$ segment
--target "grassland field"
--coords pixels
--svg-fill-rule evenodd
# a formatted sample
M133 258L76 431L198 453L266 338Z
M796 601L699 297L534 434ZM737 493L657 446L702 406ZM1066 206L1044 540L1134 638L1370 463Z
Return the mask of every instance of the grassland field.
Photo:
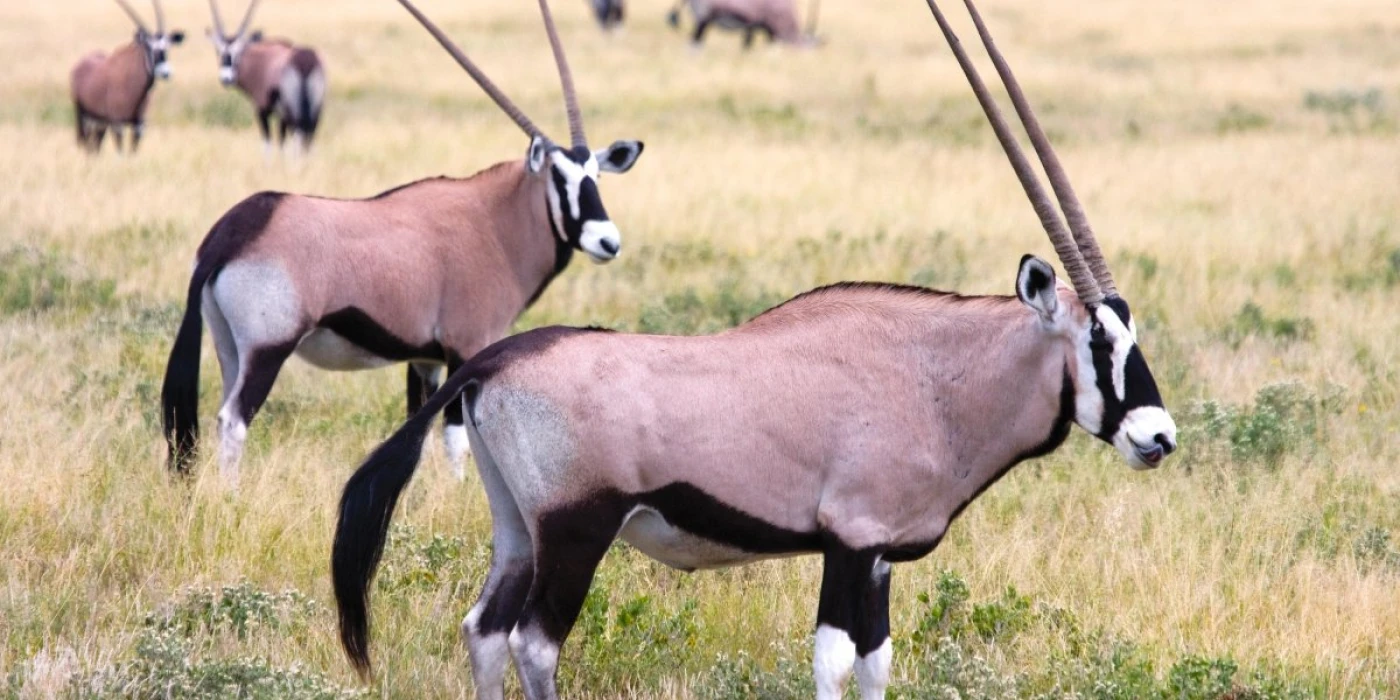
M1141 326L1142 345L1181 428L1182 451L1157 472L1130 472L1113 450L1078 431L1057 454L1018 467L969 508L934 555L894 570L895 697L1396 697L1400 688L1400 148L1400 9L1393 0L1094 0L1083 3L983 0L983 10L1058 146ZM436 440L400 508L374 596L375 681L360 685L338 649L327 566L337 495L358 461L402 420L402 369L335 375L290 362L252 429L239 492L223 489L207 449L188 484L165 474L157 395L196 245L224 210L259 189L361 197L428 175L465 175L525 153L526 140L392 0L277 0L260 9L257 25L319 48L332 84L322 130L311 158L265 157L244 99L219 87L203 1L169 0L166 13L190 38L172 52L174 80L156 86L140 155L87 157L74 144L67 72L81 54L128 40L130 22L106 0L0 3L0 550L0 697L456 698L472 694L457 626L482 582L489 553L487 507L477 480L453 481ZM838 280L883 280L1008 295L1021 253L1053 254L923 3L913 0L823 2L820 50L740 49L738 36L714 32L699 52L662 21L669 2L633 0L623 32L600 33L582 1L555 0L593 142L640 137L647 151L631 174L604 178L603 195L624 236L623 257L607 267L575 262L520 321L519 329L560 322L675 334L721 330L798 291ZM570 697L800 697L812 693L808 669L820 561L807 557L694 576L671 571L620 545L608 555L561 667ZM546 130L564 133L557 81L533 2L422 0L422 4ZM206 340L201 411L210 436L219 376ZM960 7L947 3L958 29L972 36Z

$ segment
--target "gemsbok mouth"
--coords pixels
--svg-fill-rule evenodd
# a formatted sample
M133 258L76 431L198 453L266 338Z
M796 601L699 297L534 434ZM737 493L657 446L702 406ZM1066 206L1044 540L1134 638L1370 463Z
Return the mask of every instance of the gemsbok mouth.
M1166 451L1164 447L1158 444L1154 444L1149 447L1144 447L1135 445L1135 450L1140 460L1149 468L1157 468L1166 456Z

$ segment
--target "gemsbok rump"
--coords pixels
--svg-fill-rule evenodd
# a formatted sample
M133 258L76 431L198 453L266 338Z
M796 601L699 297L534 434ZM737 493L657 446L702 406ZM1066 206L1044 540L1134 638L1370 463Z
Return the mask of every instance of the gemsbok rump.
M209 0L214 27L205 31L220 60L219 79L224 86L236 86L253 103L265 149L271 145L270 119L275 114L278 119L278 145L284 145L289 129L302 149L309 149L320 120L327 87L324 67L317 53L311 48L295 45L287 39L264 39L261 31L248 31L258 0L252 0L237 30L231 35L226 32L216 0Z
M801 30L797 17L794 0L678 0L668 15L668 23L674 28L679 28L681 8L688 6L695 21L692 44L698 47L703 41L704 35L711 25L744 33L743 45L745 49L751 48L755 36L760 32L764 33L770 42L774 41L807 47L818 43L815 34L819 0L812 0L806 31Z
M435 387L441 365L451 370L499 338L580 250L598 264L620 254L621 235L604 208L597 182L601 171L625 173L644 150L641 141L618 141L596 153L588 148L570 71L545 0L539 3L561 80L573 145L564 148L545 136L412 2L399 0L531 139L524 161L505 161L466 179L429 178L362 200L342 200L269 192L257 193L232 208L215 224L199 248L188 288L186 310L171 352L162 390L163 422L171 468L186 472L196 441L201 314L210 327L223 377L223 400L218 415L221 473L233 484L248 425L265 400L283 363L294 353L324 370L359 370L408 361L408 411L413 415ZM461 477L467 445L460 401L446 407L445 442L454 471Z
M125 0L116 1L136 25L136 33L132 42L117 49L109 55L101 51L95 51L83 57L71 71L70 86L75 109L76 135L79 145L89 152L98 153L107 130L111 129L115 148L120 152L122 148L122 128L130 128L130 151L136 152L144 131L145 115L151 90L157 78L169 79L172 73L167 56L168 49L183 42L185 32L177 30L167 34L164 14L159 0L153 0L157 31L152 32Z
M465 395L469 437L491 510L494 554L480 598L461 623L479 696L500 699L508 657L512 657L528 699L553 698L560 647L574 625L599 561L616 537L669 566L684 570L728 566L771 557L820 552L825 563L816 618L814 669L818 698L840 698L853 669L863 698L883 698L890 672L889 597L892 564L919 559L933 550L966 506L1018 462L1056 450L1074 424L1115 447L1134 469L1154 468L1177 447L1174 425L1137 343L1137 330L1063 169L970 0L965 1L1059 198L1063 220L934 1L928 1L1050 238L1073 287L1058 282L1052 265L1030 254L1021 259L1012 296L967 297L915 287L862 283L839 284L806 292L728 332L698 337L647 336L558 327L533 330L493 344L452 375L420 411L365 461L344 489L332 558L342 643L359 671L369 671L367 596L397 499L415 469L432 412Z

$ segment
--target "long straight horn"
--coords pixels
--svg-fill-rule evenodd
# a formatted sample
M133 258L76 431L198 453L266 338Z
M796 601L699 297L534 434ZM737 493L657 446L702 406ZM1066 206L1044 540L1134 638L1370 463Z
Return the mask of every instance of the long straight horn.
M217 33L220 40L226 40L229 38L225 31L221 18L221 14L216 0L209 0L210 8L213 20L214 28Z
M163 34L166 30L166 24L162 6L159 0L152 0L156 17L157 33Z
M578 104L577 97L571 73L547 0L539 0L540 9L560 77L572 143L574 147L586 146L586 139L581 115Z
M124 0L115 0L120 6L133 21L141 31L150 34L149 30L140 17L130 5Z
M243 36L248 29L256 7L257 7L259 0L252 0L240 24L235 36Z
M1106 296L1118 296L1114 282L1086 215L1069 179L1012 71L993 40L972 0L964 0L979 34L1039 157L1082 254Z
M970 84L1049 238L1081 300L1087 303L1099 303L1103 296L1054 204L1044 189L976 69L963 49L958 38L933 0L926 0L948 43Z
M425 16L408 0L398 0L480 86L497 105L530 137L545 136L510 99L505 96L485 74L477 68L467 56L430 20Z

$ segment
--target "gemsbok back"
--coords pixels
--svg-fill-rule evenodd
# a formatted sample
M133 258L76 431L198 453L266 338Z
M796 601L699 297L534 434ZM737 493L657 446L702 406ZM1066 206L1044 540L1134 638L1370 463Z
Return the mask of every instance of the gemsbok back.
M500 337L580 250L597 263L609 262L620 253L620 233L603 206L597 182L601 171L625 173L644 150L641 141L619 141L597 152L588 148L569 68L545 0L539 3L560 76L572 140L567 148L547 138L411 1L399 0L531 139L525 159L500 163L467 179L432 178L404 185L364 200L342 200L269 192L257 193L232 208L215 224L198 249L188 289L186 310L171 352L162 390L163 422L171 468L186 472L196 443L201 313L212 334L223 377L223 400L218 415L221 473L234 485L248 425L265 400L284 362L294 353L324 370L360 370L408 361L408 412L413 415L435 388L441 365L451 370ZM460 401L446 407L445 441L454 472L462 476L467 445Z
M101 51L95 51L83 57L71 71L70 86L75 108L76 134L79 145L89 152L98 153L107 130L111 130L116 150L122 150L122 128L130 128L130 151L136 152L143 134L149 96L156 79L169 79L172 73L167 56L168 49L183 42L184 32L178 30L167 33L164 14L159 0L153 0L157 28L153 33L125 0L116 1L136 25L137 30L132 42L117 49L109 55Z
M461 623L479 696L500 699L509 656L530 699L554 698L559 649L575 623L599 561L618 536L662 563L683 570L729 566L771 557L819 552L824 562L816 620L814 669L818 698L840 698L853 669L863 698L883 698L890 672L889 605L891 567L929 555L966 506L1018 462L1056 450L1074 424L1115 447L1134 469L1156 468L1176 447L1176 430L1137 342L1137 330L1066 175L970 0L969 9L1056 191L1064 221L933 0L928 1L1048 234L1073 287L1058 282L1052 265L1030 254L1020 260L1013 296L972 297L888 284L846 283L806 292L734 329L708 337L647 336L554 326L517 335L489 347L452 375L425 407L367 459L344 489L332 557L342 643L359 671L369 672L367 597L397 499L414 472L432 412L465 395L469 437L491 510L494 554L480 598Z
M303 150L309 149L319 123L327 89L325 71L318 54L311 48L295 45L287 39L264 39L261 31L249 31L250 22L259 0L252 0L237 30L232 35L226 32L216 0L209 0L214 27L205 31L220 60L219 79L224 86L236 86L253 103L265 149L271 146L270 118L275 114L278 119L278 145L284 145L289 130Z
M666 19L672 28L679 28L681 8L688 6L695 22L691 43L696 46L702 44L705 33L712 25L744 33L743 45L745 49L751 48L755 37L760 32L766 35L767 40L801 46L811 46L819 43L815 35L819 0L812 0L806 31L802 30L798 22L794 0L678 0Z

